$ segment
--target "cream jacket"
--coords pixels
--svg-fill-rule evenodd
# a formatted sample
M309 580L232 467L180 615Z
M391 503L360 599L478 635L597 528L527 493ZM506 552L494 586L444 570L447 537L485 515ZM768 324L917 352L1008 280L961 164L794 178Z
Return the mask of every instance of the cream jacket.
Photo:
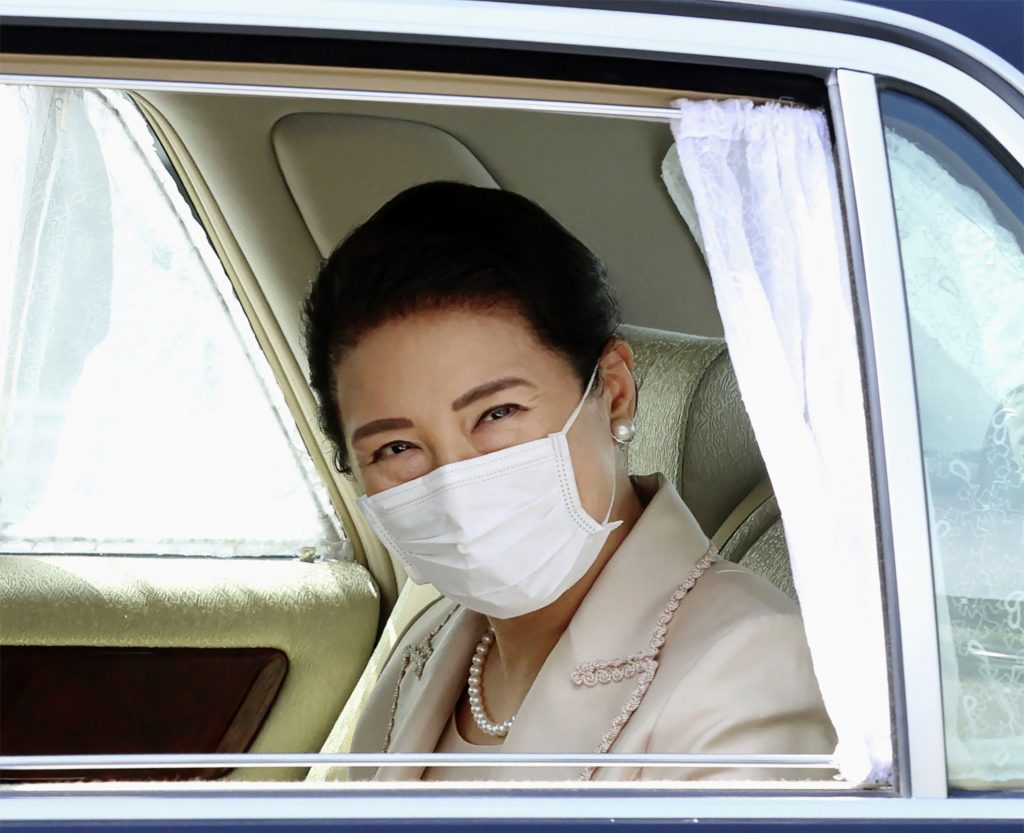
M503 744L501 752L736 753L831 753L835 747L835 734L824 709L813 672L797 606L768 582L738 565L715 559L708 540L673 487L660 475L634 479L639 493L648 501L644 512L602 571L535 679ZM443 599L426 608L406 631L384 669L354 734L352 752L433 752L465 685L470 658L487 624L483 616ZM472 770L480 780L544 780L727 779L830 778L829 770L789 770L602 767L595 770L499 767ZM414 781L422 776L422 766L354 770L351 777Z

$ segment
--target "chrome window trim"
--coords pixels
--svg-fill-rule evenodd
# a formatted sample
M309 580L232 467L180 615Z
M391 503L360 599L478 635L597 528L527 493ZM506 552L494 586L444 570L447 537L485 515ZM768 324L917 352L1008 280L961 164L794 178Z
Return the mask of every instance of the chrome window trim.
M941 798L948 794L935 600L916 392L898 238L875 78L867 73L839 70L830 81L837 136L837 145L856 282L864 295L857 300L867 306L874 374L868 386L877 397L877 415L884 454L884 472L876 471L877 479L884 479L891 545L882 547L888 561L885 572L896 593L897 611L890 608L889 635L900 661L892 676L897 735L896 739L902 791L914 797Z
M40 771L74 769L170 769L307 767L321 765L364 766L381 767L404 766L458 765L472 768L486 766L594 767L611 766L676 767L722 767L751 766L767 768L805 768L836 769L832 756L820 754L720 754L590 753L586 754L548 753L327 753L301 754L279 753L241 753L237 754L161 754L0 756L0 770L14 769Z
M42 821L221 820L403 819L408 821L446 819L620 820L676 820L731 819L769 822L773 820L1013 820L1024 819L1024 802L989 797L898 800L867 800L859 795L837 796L680 795L679 787L668 785L656 790L605 789L597 785L547 790L543 795L530 788L504 789L485 783L458 786L427 784L359 784L342 782L337 784L281 786L227 786L215 791L182 785L180 789L157 791L147 786L91 791L84 785L71 785L58 790L34 787L8 788L19 800L3 802L5 822Z
M118 78L27 75L0 72L0 83L63 87L83 87L145 92L203 93L226 95L300 98L422 105L529 111L667 123L678 116L678 110L670 107L660 107L454 94L371 91L352 89L326 89L318 87L281 86L203 82L165 81Z
M609 46L608 39L633 41L633 46L643 52L677 53L687 30L695 30L690 39L707 40L717 27L754 26L780 33L803 32L820 42L821 48L796 50L827 59L802 63L832 68L831 38L855 39L879 51L889 47L924 57L924 53L876 37L799 25L801 12L809 24L815 19L874 23L914 32L945 44L998 75L1015 91L1024 96L1024 75L999 56L961 34L933 22L895 11L841 0L719 0L713 5L701 3L688 10L686 0L662 11L628 11L614 3L598 8L579 3L542 0L538 3L433 0L428 4L414 0L392 0L386 4L367 0L292 0L285 13L273 2L234 3L230 0L107 0L99 7L90 0L39 0L27 15L23 2L0 0L0 15L10 23L72 24L129 26L150 24L162 29L185 26L211 31L244 30L269 34L295 32L337 35L395 35L471 43L570 44L577 46ZM752 47L766 57L786 48L784 36L781 44L756 40L737 44L739 48ZM843 66L868 70L867 63L880 56L872 53ZM745 10L758 17L758 23L739 19ZM776 14L778 22L764 22Z
M0 0L0 16L8 26L12 21L102 27L104 22L165 29L187 27L196 31L241 30L266 34L304 32L332 37L387 38L441 43L515 47L526 44L533 48L597 54L634 55L656 60L681 60L757 69L800 70L824 77L834 68L858 70L923 88L939 90L944 98L986 127L1016 158L1023 159L1020 120L1012 106L970 76L934 57L883 40L837 32L742 21L618 11L463 0L434 0L428 4L405 0L383 3L361 0L339 3L328 0L294 0L283 14L272 0L239 6L228 0L154 0L143 7L130 0L108 0L98 12L88 0L37 3L29 19L19 3ZM1024 76L1003 62L1002 72L1024 96ZM764 6L780 5L784 0L762 0ZM785 0L791 6L808 0ZM287 87L275 87L283 95Z
M1011 98L1024 94L1024 79L1018 69L988 47L954 30L928 19L888 8L839 0L721 0L714 6L700 0L656 0L649 2L642 0L510 0L514 2L531 2L540 5L641 12L668 16L705 17L723 20L746 20L798 28L853 33L881 40L892 41L956 65L981 82L992 81L1007 88Z

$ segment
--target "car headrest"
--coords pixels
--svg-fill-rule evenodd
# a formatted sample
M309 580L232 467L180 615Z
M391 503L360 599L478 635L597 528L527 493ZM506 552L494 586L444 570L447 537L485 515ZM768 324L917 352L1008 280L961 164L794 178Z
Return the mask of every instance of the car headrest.
M430 125L399 119L324 113L297 113L283 117L274 126L272 140L282 174L321 255L325 258L350 231L368 218L386 202L406 188L434 180L452 180L485 187L498 187L493 177L466 146L446 132Z
M628 470L633 474L662 473L673 483L707 535L711 537L736 506L766 477L766 470L739 392L724 340L623 325L619 333L632 347L636 357L635 374L639 392L636 437L626 448Z

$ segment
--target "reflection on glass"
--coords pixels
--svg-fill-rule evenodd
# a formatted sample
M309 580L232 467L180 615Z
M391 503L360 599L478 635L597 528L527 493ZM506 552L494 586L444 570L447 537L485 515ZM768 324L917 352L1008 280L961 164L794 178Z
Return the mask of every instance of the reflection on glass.
M1024 788L1024 254L1022 248L1024 193L1019 180L964 128L932 107L898 93L883 92L881 100L909 311L929 507L940 638L947 758L951 785L968 788Z
M293 555L302 547L340 551L341 533L324 491L219 261L163 163L146 124L127 95L99 91L0 86L0 120L8 133L8 195L0 249L0 552L53 553L68 552Z

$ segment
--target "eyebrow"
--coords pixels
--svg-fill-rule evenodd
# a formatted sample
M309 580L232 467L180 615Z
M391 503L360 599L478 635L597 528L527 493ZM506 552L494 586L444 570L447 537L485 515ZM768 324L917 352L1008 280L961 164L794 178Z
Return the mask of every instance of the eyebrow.
M410 428L415 427L412 421L403 417L396 418L385 418L372 421L363 425L354 431L351 438L351 442L355 442L360 439L380 433L392 430Z
M463 394L452 402L452 411L458 411L479 400L506 389L521 385L536 387L531 383L519 377L506 377L485 383L474 388Z

